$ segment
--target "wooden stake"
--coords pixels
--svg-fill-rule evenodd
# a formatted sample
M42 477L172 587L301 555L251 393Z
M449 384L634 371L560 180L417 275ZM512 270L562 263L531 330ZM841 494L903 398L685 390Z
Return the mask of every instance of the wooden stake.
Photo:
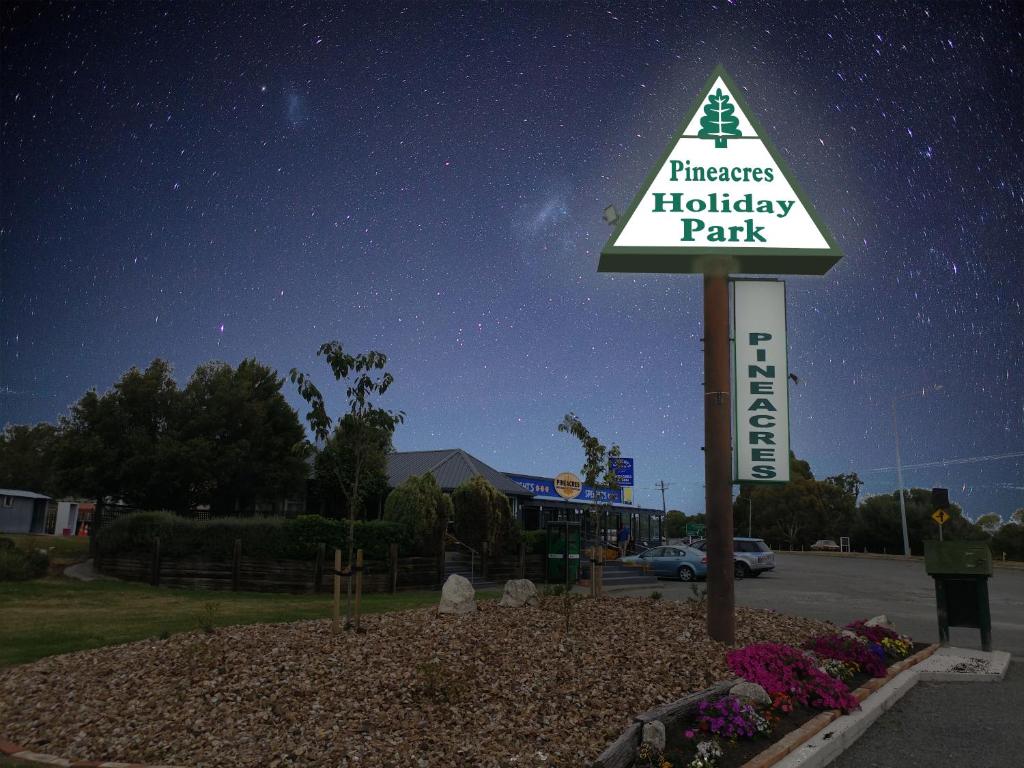
M341 568L341 549L335 549L334 566L335 573L334 580L332 622L332 633L337 634L339 629L340 606L341 586L341 578L340 574Z
M355 629L358 633L360 626L360 612L361 598L363 579L363 550L359 548L356 552L355 596L354 613L354 623Z

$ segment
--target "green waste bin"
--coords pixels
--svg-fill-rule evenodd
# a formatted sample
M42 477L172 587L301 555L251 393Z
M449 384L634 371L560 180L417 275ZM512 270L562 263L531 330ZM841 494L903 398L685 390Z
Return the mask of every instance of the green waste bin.
M552 521L547 524L547 582L555 584L564 584L568 587L576 583L579 576L581 537L580 522Z
M986 544L979 542L949 541L925 541L925 560L926 572L934 579L940 639L942 645L949 645L949 626L980 628L983 651L991 651L991 620L987 582L992 575L992 563L991 552Z

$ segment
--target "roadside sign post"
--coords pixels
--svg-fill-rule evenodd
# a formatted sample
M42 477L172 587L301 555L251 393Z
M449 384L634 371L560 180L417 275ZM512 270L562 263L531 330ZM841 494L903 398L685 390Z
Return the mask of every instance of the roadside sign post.
M948 521L950 517L945 509L938 509L931 516L934 521L938 524L939 530L939 542L943 541L943 529L944 523Z
M703 274L705 453L705 474L708 571L708 633L713 639L731 644L735 641L732 482L788 482L788 409L785 451L772 430L781 424L779 405L785 397L786 360L775 361L770 380L744 381L743 395L765 395L753 401L759 413L744 414L748 422L757 417L765 427L737 422L737 432L751 444L751 456L757 463L746 477L740 468L734 480L732 454L732 390L730 372L729 274L824 274L842 255L745 103L739 90L722 67L718 65L624 216L614 221L616 229L602 250L598 271ZM759 340L770 331L756 328L753 338ZM751 364L763 362L758 349L751 352L758 355ZM756 458L771 455L772 461ZM777 412L774 420L766 413Z

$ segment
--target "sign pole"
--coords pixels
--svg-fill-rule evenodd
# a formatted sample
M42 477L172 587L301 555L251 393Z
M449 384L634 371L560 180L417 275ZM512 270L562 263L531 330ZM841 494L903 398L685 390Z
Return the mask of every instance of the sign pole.
M711 639L730 644L735 641L732 486L730 373L729 344L729 304L727 274L704 274L705 462L708 572L707 577L707 629Z

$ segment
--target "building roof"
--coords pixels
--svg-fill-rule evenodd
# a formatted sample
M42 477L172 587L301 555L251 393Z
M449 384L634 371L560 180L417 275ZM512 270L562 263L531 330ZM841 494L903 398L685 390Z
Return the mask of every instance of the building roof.
M387 471L390 485L395 488L410 477L431 473L443 490L450 491L476 476L482 476L498 490L508 495L531 498L531 494L526 489L510 480L501 473L461 449L448 449L444 450L397 452L388 455Z
M50 497L30 491L7 489L0 488L0 496L7 496L34 499L49 499Z

